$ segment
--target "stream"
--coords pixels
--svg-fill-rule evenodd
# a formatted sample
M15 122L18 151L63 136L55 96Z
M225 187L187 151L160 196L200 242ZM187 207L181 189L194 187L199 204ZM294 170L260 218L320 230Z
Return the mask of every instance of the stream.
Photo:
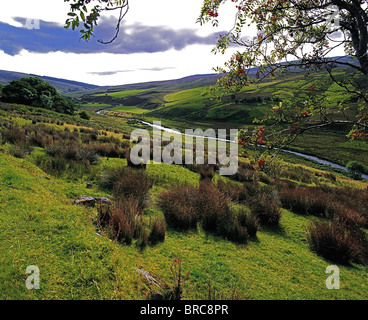
M315 156L309 155L294 151L283 149L280 150L284 152L288 153L314 161L320 164L326 165L331 167L334 168L342 170L347 171L346 167L343 166L332 162L327 160L322 159ZM177 130L165 127L160 125L156 125L142 120L136 119L132 119L143 124L159 129L163 131L180 134L184 135L188 135ZM211 138L210 136L209 139L213 139L232 143L238 143L235 141L231 141L227 139ZM102 112L109 109L102 109L95 112L100 115L104 115ZM368 175L366 174L361 174L362 178L368 180ZM190 136L196 137L200 137L202 136L191 135Z

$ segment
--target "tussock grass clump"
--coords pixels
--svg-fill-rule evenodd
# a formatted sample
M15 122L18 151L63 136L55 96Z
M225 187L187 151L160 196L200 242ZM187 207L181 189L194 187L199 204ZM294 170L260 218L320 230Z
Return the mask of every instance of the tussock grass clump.
M119 205L110 209L109 218L109 226L111 233L112 238L118 241L123 243L130 244L135 234L136 221L136 217L141 213L138 208L138 204L132 197L120 202Z
M200 173L200 181L211 181L214 175L214 170L213 166L207 165L199 165L198 170L199 175Z
M233 175L230 176L230 178L236 181L243 182L249 181L253 181L255 172L253 167L251 164L242 162L239 162L237 172Z
M166 228L165 220L160 219L156 217L152 222L150 227L151 229L148 238L149 243L153 244L153 245L159 242L163 242L165 240Z
M149 198L149 191L152 186L152 182L151 180L145 171L135 170L129 167L120 167L118 168L105 170L101 172L98 179L101 186L106 189L113 192L114 196L117 200L126 197L131 196L135 198L138 203L139 208L142 209L145 207Z
M199 187L189 186L178 186L168 191L161 193L159 197L159 204L164 214L167 224L171 227L177 230L187 230L195 228L199 222L205 231L225 238L231 241L242 243L246 243L248 236L247 224L243 220L239 219L237 214L230 206L230 199L218 189L210 181L202 181ZM252 230L252 236L255 230Z
M159 198L159 204L164 214L165 218L167 224L174 229L181 230L188 230L196 227L199 219L198 211L196 205L196 201L195 201L198 191L196 187L190 186L179 186L175 188L165 192L160 193Z
M367 264L368 260L368 243L366 234L362 231L358 230L347 230L344 225L334 221L314 221L309 227L309 234L308 239L311 250L325 258L332 261L343 264L348 264L350 261Z
M31 153L33 149L32 146L31 146L27 144L14 144L16 145L11 145L8 151L10 155L11 155L17 158L25 158Z
M132 243L133 239L137 239L138 246L143 247L147 245L149 240L149 236L143 216L143 212L139 207L138 203L134 197L130 196L125 198L121 198L118 202L111 206L101 205L98 208L98 213L97 220L98 226L107 230L110 237L111 238L117 241L128 245Z
M255 237L259 229L259 223L258 219L254 213L250 212L243 207L241 207L237 212L237 219L240 225L244 227L246 227L247 231L249 237Z
M354 220L363 227L368 227L368 193L363 190L357 190L345 188L306 187L301 187L297 188L284 188L278 193L283 207L292 211L295 213L306 214L332 219L334 217L347 220Z
M125 158L126 150L119 147L118 145L110 143L92 143L94 144L89 144L85 146L84 145L84 149L88 150L97 154L104 157L117 158Z
M5 129L1 131L1 137L4 142L9 142L10 144L19 145L23 145L27 143L27 139L26 137L25 130L18 127L12 127L11 125L11 128Z
M216 184L216 188L227 197L231 199L231 201L237 202L241 202L245 200L247 198L248 192L247 194L247 189L245 186L241 186L235 183L230 181L226 181L222 179L218 179L217 183Z
M336 222L337 223L344 225L348 230L358 230L364 227L366 227L366 217L362 214L358 212L353 209L345 207L342 203L336 203L333 205L334 209L334 216L333 214L332 220Z
M278 203L272 195L264 192L255 195L247 202L250 208L252 213L257 219L261 224L272 225L278 225L282 214L281 209Z
M310 214L315 216L324 217L331 217L333 213L333 205L334 200L329 193L324 192L321 188L303 187L304 188L287 189L285 188L279 192L279 196L283 207L292 211L295 213L304 214Z
M227 236L229 232L230 225L232 225L230 209L229 204L229 199L215 187L212 183L206 182L202 182L199 187L198 192L196 196L195 202L197 203L198 213L201 219L203 229L207 231L213 232L217 234Z

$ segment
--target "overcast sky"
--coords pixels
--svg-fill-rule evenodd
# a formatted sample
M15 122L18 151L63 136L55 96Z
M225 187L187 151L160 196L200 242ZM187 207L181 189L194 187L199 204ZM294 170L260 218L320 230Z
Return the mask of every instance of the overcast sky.
M63 28L70 6L62 0L19 0L15 2L4 1L0 14L0 69L57 77L100 85L114 85L159 80L174 79L195 74L213 73L212 67L221 66L231 53L231 50L225 55L211 53L220 34L230 29L234 21L233 2L220 11L220 24L216 29L210 25L200 26L196 21L200 13L202 0L134 0L130 2L130 9L124 21L118 38L110 45L99 44L96 39L109 40L113 36L117 17L108 16L101 20L95 31L96 37L87 42L79 39L79 31L67 30ZM39 19L39 29L28 29L27 23L34 22L29 19Z

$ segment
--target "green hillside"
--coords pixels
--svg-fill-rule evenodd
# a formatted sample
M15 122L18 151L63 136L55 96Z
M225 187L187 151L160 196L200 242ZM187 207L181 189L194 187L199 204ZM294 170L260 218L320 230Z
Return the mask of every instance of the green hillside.
M35 76L39 77L43 79L53 86L62 94L69 94L73 92L81 92L98 88L98 86L81 82L51 77L45 76L40 76L32 74L28 74L17 72L10 71L0 70L0 84L7 85L10 81L15 80L26 77Z
M154 87L154 83L147 89L144 84L136 84L121 91L108 91L96 94L92 92L80 97L82 109L92 103L96 104L96 109L103 109L98 105L110 105L110 111L104 112L117 117L139 118L149 121L161 121L163 125L181 130L188 128L222 128L229 129L233 128L254 127L253 119L261 119L265 113L269 111L271 107L280 103L289 104L302 103L307 97L309 92L308 88L312 85L320 86L327 89L320 93L316 88L314 94L327 96L329 103L334 109L334 119L343 119L354 116L357 106L351 94L340 88L335 83L331 82L328 74L323 72L311 74L303 72L293 72L273 79L267 79L259 84L253 84L243 89L239 92L226 94L219 101L210 95L205 94L208 90L210 83L203 86L201 82L195 81L185 83L185 87L178 87L178 83L167 81L165 85ZM317 156L344 166L350 160L352 153L356 160L368 165L366 154L366 147L364 142L358 141L350 142L346 136L347 128L338 126L317 132L307 132L297 139L289 148L292 150ZM353 76L352 70L347 68L333 70L336 81L342 81L346 78ZM350 107L342 114L339 104ZM366 86L367 82L361 85Z
M311 222L332 223L334 217L342 217L347 207L360 217L357 234L367 234L368 212L360 204L367 200L364 182L350 179L338 173L319 169L290 155L277 161L267 175L253 170L251 158L240 157L239 173L229 177L220 176L215 171L211 183L200 182L200 177L208 175L208 171L199 165L187 166L180 165L150 164L144 169L128 168L129 132L134 129L127 118L93 115L90 121L25 106L16 106L3 104L0 116L1 143L0 148L0 250L1 254L0 285L1 299L149 299L158 292L168 299L176 285L170 267L177 266L177 259L181 258L185 283L181 285L183 299L278 299L359 300L367 297L365 252L356 251L344 262L331 261L311 249L309 239ZM204 211L208 205L211 209L204 214L193 227L183 230L168 220L169 207L163 205L163 195L187 189L195 191L196 197L186 202L174 202L176 212L189 212L190 202L196 199ZM137 215L133 234L120 237L104 224L105 217L113 212L123 213L132 209ZM213 230L206 224L206 213L214 212L238 219L244 217L235 226L249 233L246 237L235 238L235 229ZM123 193L124 204L132 206L116 209L98 203L93 207L76 205L74 201L83 196L106 197L117 203ZM30 290L25 287L26 267L34 264L40 269L40 290ZM338 264L341 278L340 290L326 289L326 267ZM188 92L169 94L166 98L172 103L198 97L199 89ZM164 240L154 241L151 237L154 221L165 221ZM160 283L160 287L152 284L137 271L145 270ZM262 222L257 229L251 229L252 216L258 216ZM297 198L301 195L299 208L288 197ZM274 220L270 224L264 215L265 211ZM353 223L353 213L349 213L346 221ZM143 200L137 208L134 203L139 199ZM125 198L125 194L136 195L132 198ZM351 229L342 229L349 235ZM209 192L202 193L202 187Z

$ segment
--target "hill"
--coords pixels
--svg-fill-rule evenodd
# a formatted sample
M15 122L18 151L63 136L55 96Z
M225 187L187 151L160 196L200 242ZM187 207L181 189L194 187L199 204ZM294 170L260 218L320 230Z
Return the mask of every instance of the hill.
M303 71L294 70L288 74L274 78L265 79L262 83L251 85L236 93L225 94L220 101L209 95L203 95L206 91L220 76L207 75L188 77L182 79L103 88L86 92L79 97L80 107L88 111L107 109L104 113L118 117L138 117L147 121L160 120L163 125L181 130L188 128L241 128L245 126L252 127L255 118L261 119L265 113L269 111L272 106L278 105L281 101L286 104L304 101L308 95L310 85L315 84L322 84L327 89L320 92L316 89L315 94L326 95L332 105L336 107L335 117L342 119L347 116L353 118L357 107L356 102L351 94L340 90L336 84L329 82L329 76L327 72L310 73ZM346 136L347 128L337 126L329 129L306 133L295 141L289 148L296 151L316 156L345 166L353 154L356 160L368 165L366 154L367 148L364 142L356 141L350 142ZM354 71L347 67L339 67L334 70L334 77L339 81L352 76ZM342 114L338 111L340 103L351 108ZM366 87L368 83L362 83L362 87Z
M0 251L1 255L0 284L0 299L68 300L119 299L148 299L158 291L163 295L175 288L175 270L179 257L183 264L181 289L184 299L300 300L321 299L358 300L367 297L366 266L357 261L356 250L350 263L333 262L312 251L309 245L309 225L320 222L324 228L334 221L328 214L334 213L347 228L356 228L362 221L354 220L358 211L365 220L363 231L367 229L367 208L361 205L367 198L363 182L348 179L342 175L313 168L300 162L294 164L278 160L271 175L256 173L247 159L240 159L239 171L235 176L224 177L215 172L207 194L197 188L201 185L200 178L204 173L198 165L149 164L146 168L136 169L130 168L124 152L130 145L124 130L128 129L126 119L94 115L91 121L25 106L4 105L0 114L0 128L2 135L0 158ZM262 223L253 235L242 241L232 238L233 229L209 230L203 219L188 229L175 228L175 223L186 222L167 219L170 202L165 207L161 200L163 195L171 195L173 214L191 212L190 199L176 198L172 191L180 190L193 190L200 208L209 208L208 214L215 212L223 217L232 212L251 230L250 219L254 214L260 215ZM108 206L77 206L75 200L84 195L96 198L106 197L116 202L123 193L113 191L117 189L133 197L123 198L118 214L134 213L134 225L119 225L127 232L121 237L103 223L111 213ZM325 269L332 264L338 265L341 275L341 290L327 290ZM39 267L42 287L38 290L30 290L25 287L26 269L30 265ZM149 235L156 221L167 221L164 240L152 244ZM138 270L149 273L161 286L150 283ZM279 219L268 224L264 214L276 214ZM136 199L142 199L143 208L132 205ZM329 246L341 250L345 250L339 246Z
M32 74L29 74L17 72L2 70L0 70L0 84L7 85L10 81L19 79L25 77L35 76L39 77L43 79L56 88L61 94L65 94L78 91L83 91L90 90L98 88L98 86L81 82L76 81L57 78Z

